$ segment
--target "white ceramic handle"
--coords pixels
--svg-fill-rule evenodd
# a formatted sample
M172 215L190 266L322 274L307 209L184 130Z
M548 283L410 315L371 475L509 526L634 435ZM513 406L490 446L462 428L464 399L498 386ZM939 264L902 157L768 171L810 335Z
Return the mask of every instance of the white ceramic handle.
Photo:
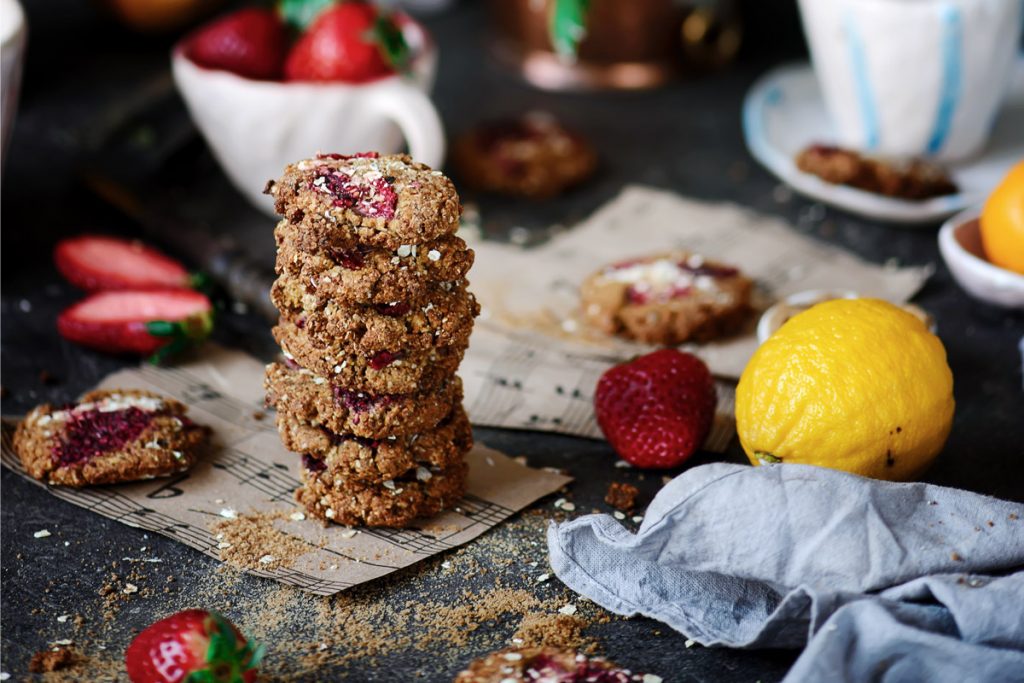
M368 89L369 98L368 106L376 110L379 114L396 122L407 141L410 154L415 160L435 168L440 168L444 160L446 142L442 124L436 109L428 97L416 87L397 78L389 86Z

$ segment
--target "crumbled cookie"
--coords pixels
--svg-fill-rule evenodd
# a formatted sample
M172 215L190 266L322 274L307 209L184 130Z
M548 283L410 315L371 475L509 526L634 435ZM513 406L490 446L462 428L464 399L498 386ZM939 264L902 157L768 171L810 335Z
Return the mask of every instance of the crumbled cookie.
M796 156L796 165L801 171L815 175L829 183L849 186L869 192L901 199L918 201L958 193L958 187L943 168L932 163L917 159L900 161L875 158L863 155L855 151L828 145L811 145Z
M70 668L76 664L80 658L71 646L58 645L51 648L38 651L33 654L28 667L30 673L47 673L59 671Z
M457 231L461 207L454 186L444 174L401 154L381 156L371 154L348 156L334 154L320 155L287 166L280 180L268 184L267 192L274 197L276 213L306 232L324 234L336 245L360 245L397 250L401 246L431 241Z
M466 462L459 462L447 468L428 472L431 476L425 481L418 478L418 471L413 471L398 479L387 480L380 484L367 484L345 479L321 467L322 463L308 458L304 460L303 480L305 484L296 491L296 500L305 507L310 515L319 519L346 525L362 525L382 527L402 527L419 518L432 516L456 503L465 492L468 468Z
M369 439L337 434L299 422L286 414L278 414L278 423L282 441L287 449L319 462L329 474L339 476L346 480L367 483L380 483L413 473L420 482L430 479L434 470L448 468L461 461L473 446L472 429L462 405L455 407L446 420L431 430L408 436L391 436L378 439Z
M189 469L196 461L199 448L207 439L209 429L192 423L185 415L187 407L174 400L149 392L137 390L98 390L86 394L77 405L59 408L44 403L32 410L19 425L14 436L14 448L31 477L50 484L78 487L94 484L107 484L166 476Z
M321 303L311 296L294 296L302 290L301 284L283 275L277 281L271 295L272 301L281 313L281 318L295 324L317 345L343 345L355 351L366 352L385 350L402 353L440 348L466 343L481 308L474 297L463 288L448 291L438 288L431 302L421 306L411 306L402 300L370 306L348 305L333 301Z
M286 358L351 390L371 393L410 394L434 389L455 372L468 345L468 338L450 346L425 350L383 350L372 352L364 352L336 343L322 345L314 341L292 322L282 319L271 331Z
M688 341L706 342L736 332L749 317L752 283L735 268L685 251L678 250L608 266L590 276L581 286L581 298L584 314L591 323L608 333L653 344L675 345Z
M279 421L282 415L304 424L325 428L331 432L369 439L410 435L433 429L450 414L453 406L461 404L463 396L461 380L456 376L444 379L436 389L412 394L371 394L351 390L302 368L290 367L281 361L267 365L265 377L268 404L276 407Z
M492 653L474 661L454 678L454 683L582 683L596 681L603 683L624 683L659 680L661 678L650 676L646 678L627 669L623 669L601 657L590 657L574 652L551 647L536 647L532 648L511 648Z
M611 482L604 499L606 503L619 510L627 512L633 509L635 505L636 499L639 494L639 489L631 484L616 482Z
M580 136L567 130L550 115L533 112L515 120L501 121L485 124L459 137L453 145L452 158L460 178L467 184L480 190L539 199L555 196L589 178L597 168L597 156L592 146Z

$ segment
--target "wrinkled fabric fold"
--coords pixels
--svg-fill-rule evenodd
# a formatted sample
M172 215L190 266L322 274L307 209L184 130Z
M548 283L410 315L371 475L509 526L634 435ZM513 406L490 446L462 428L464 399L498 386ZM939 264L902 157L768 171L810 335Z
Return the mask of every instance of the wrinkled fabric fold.
M805 648L786 680L982 681L1024 679L1024 505L959 490L919 483L905 484L876 481L828 469L797 465L752 467L720 463L693 468L666 485L650 505L639 531L634 535L608 515L591 515L548 527L550 561L557 576L571 588L617 614L653 617L706 646Z

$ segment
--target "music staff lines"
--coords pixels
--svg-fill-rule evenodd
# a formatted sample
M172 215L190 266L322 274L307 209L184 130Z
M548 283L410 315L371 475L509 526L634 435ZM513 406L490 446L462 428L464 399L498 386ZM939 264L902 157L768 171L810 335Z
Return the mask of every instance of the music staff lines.
M273 421L255 421L252 416L258 408L228 394L214 388L207 382L189 371L178 368L162 368L158 369L145 366L141 370L141 374L154 384L175 396L179 396L185 403L201 405L202 409L226 421L233 423L245 423L258 429L276 431ZM173 382L174 388L167 385Z
M291 502L295 489L300 486L300 482L289 474L285 466L266 462L233 448L228 447L223 449L217 459L212 462L212 466L236 478L240 484L248 485L269 496L275 501Z

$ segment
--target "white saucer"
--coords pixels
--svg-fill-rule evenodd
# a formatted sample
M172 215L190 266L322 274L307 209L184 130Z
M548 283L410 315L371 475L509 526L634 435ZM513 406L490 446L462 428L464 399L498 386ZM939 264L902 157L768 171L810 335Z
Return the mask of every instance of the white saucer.
M764 75L751 87L744 101L743 124L746 143L752 155L772 173L802 194L828 204L868 218L908 224L934 224L954 213L982 202L1014 163L1024 158L1024 59L1020 59L1011 82L1010 92L996 121L990 140L981 156L952 166L950 170L962 192L924 201L907 201L880 196L850 187L831 184L797 169L794 160L799 152L812 143L828 143L833 139L832 129L814 73L808 64L790 65L777 68Z

